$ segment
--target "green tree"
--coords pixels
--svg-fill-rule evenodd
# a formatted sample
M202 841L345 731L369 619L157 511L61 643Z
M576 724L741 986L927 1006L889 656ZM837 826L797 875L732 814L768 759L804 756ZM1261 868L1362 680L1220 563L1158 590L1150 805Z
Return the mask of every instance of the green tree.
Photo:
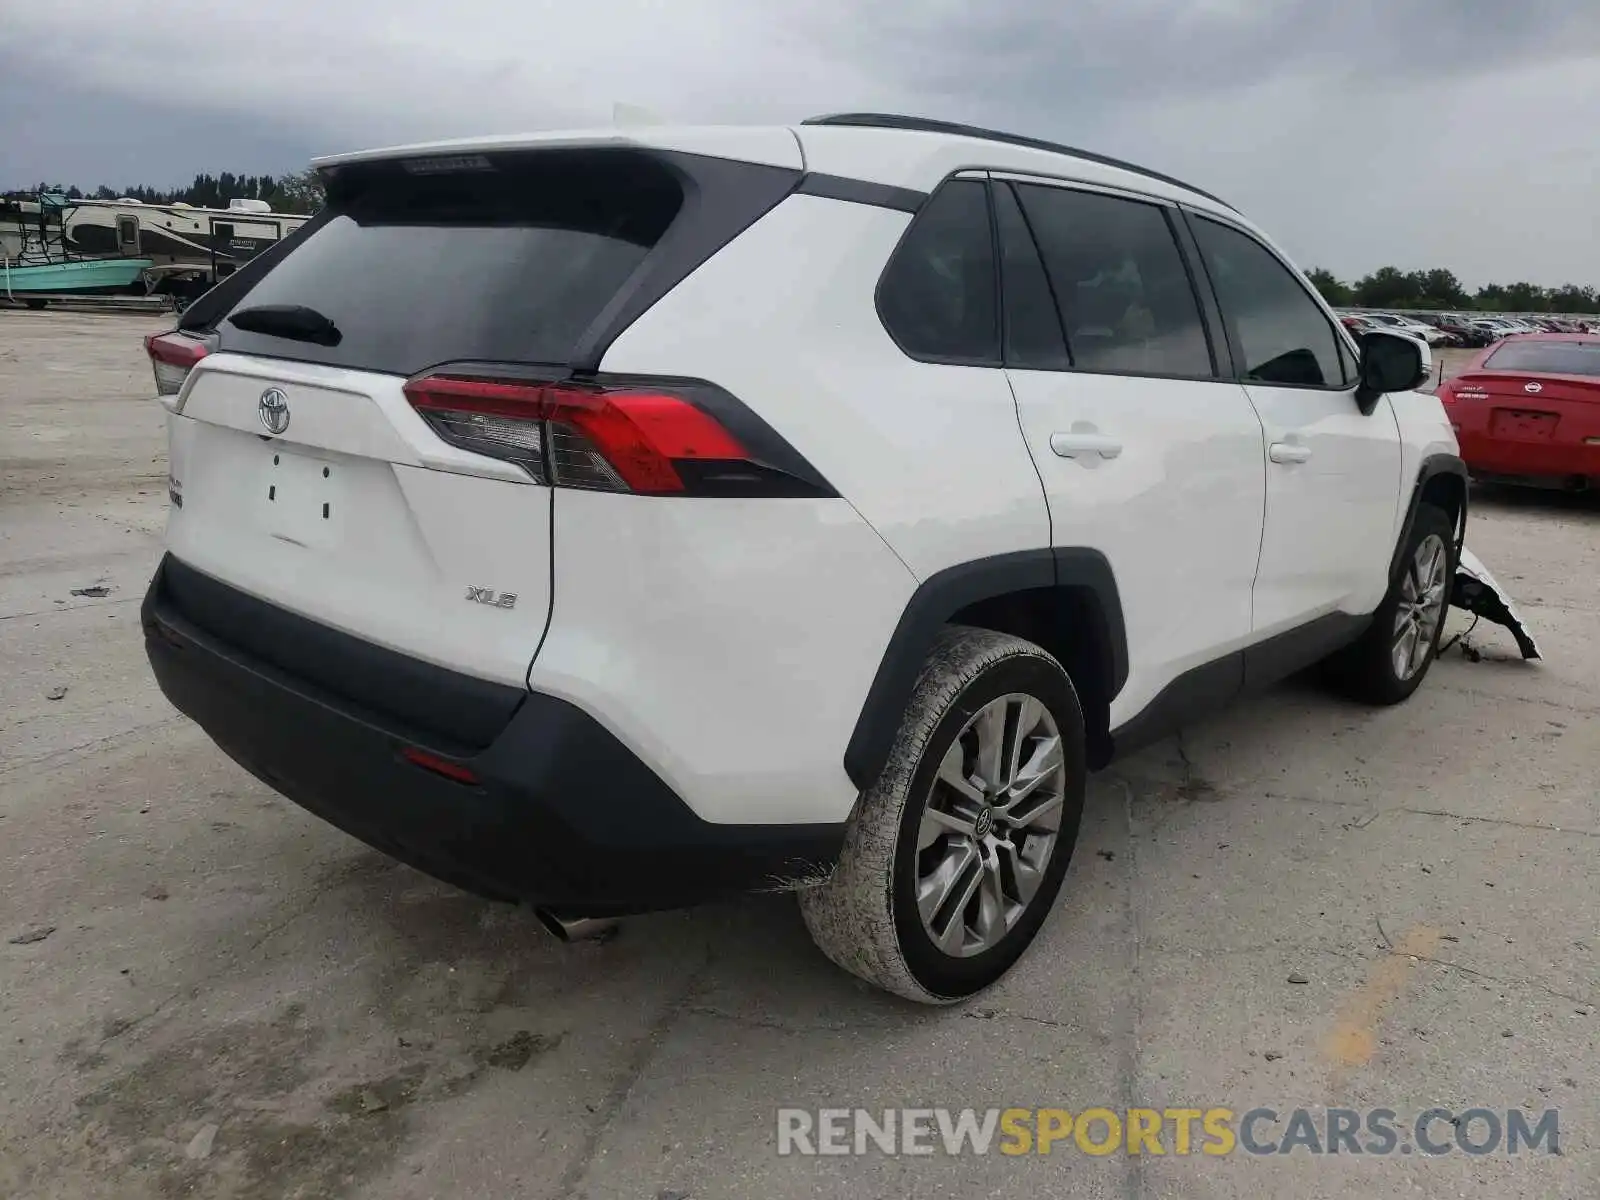
M1324 268L1313 268L1306 273L1309 280L1329 305L1336 308L1348 306L1353 303L1353 293L1349 286L1342 282L1330 271Z
M1363 307L1378 308L1401 307L1413 298L1413 282L1405 273L1392 266L1386 266L1358 281L1353 288L1356 302Z
M1551 311L1562 313L1591 313L1600 312L1600 294L1592 287L1586 287L1570 283L1549 292L1549 306Z
M1476 295L1476 307L1488 311L1505 311L1509 306L1506 288L1500 284L1490 283L1480 288Z
M277 180L275 190L269 199L275 208L286 213L309 214L319 211L325 202L325 188L321 175L309 169L286 175Z
M1422 302L1418 307L1448 309L1464 307L1468 304L1469 298L1456 275L1448 269L1436 268L1412 273L1411 277L1414 287L1414 293Z
M1549 304L1548 295L1545 288L1527 282L1517 282L1506 288L1507 304L1514 311L1526 311L1531 312L1548 310Z

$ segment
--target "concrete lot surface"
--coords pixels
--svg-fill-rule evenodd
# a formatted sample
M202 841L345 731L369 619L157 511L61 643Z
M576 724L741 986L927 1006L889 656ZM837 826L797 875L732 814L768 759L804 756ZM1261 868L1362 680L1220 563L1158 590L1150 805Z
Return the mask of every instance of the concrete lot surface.
M1476 495L1469 543L1517 597L1549 659L1524 665L1505 631L1479 625L1476 662L1452 650L1409 704L1383 712L1351 707L1300 681L1238 707L1094 780L1082 839L1058 911L1019 968L989 995L945 1011L917 1010L862 989L812 951L790 898L776 897L629 921L609 943L561 947L523 913L473 899L392 863L277 797L228 762L159 696L145 665L136 616L165 520L163 425L138 337L162 324L147 317L0 312L0 1196L132 1200L149 1197L592 1198L739 1200L814 1197L1592 1197L1600 1195L1600 795L1600 502L1500 493ZM857 1106L1151 1108L1395 1109L1402 1127L1424 1109L1558 1109L1562 1155L1179 1155L1091 1157L1064 1141L1050 1155L779 1157L775 1109Z

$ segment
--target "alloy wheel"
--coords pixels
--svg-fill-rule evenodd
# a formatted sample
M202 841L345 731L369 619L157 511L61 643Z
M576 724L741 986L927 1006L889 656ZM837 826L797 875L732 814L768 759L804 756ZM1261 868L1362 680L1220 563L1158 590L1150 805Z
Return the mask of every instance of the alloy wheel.
M916 861L916 901L924 929L941 952L961 959L994 947L1025 914L1044 877L1058 839L1067 779L1060 732L1047 707L1031 696L1014 693L995 698L970 718L944 754L927 798L920 823Z
M1447 586L1446 573L1448 558L1443 540L1438 534L1430 534L1421 541L1408 564L1401 586L1391 645L1391 655L1396 677L1402 681L1409 680L1422 669L1432 648L1445 608Z

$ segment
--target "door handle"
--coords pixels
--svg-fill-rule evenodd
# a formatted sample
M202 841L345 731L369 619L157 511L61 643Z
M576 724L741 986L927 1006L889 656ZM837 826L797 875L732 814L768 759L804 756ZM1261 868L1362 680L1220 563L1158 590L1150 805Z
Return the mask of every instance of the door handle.
M1123 450L1121 441L1107 435L1089 432L1056 432L1050 436L1050 447L1056 455L1066 458L1077 458L1097 455L1102 459L1116 459Z
M1282 464L1291 464L1304 463L1310 459L1312 452L1309 447L1291 442L1277 442L1271 444L1269 448L1269 457L1272 462Z

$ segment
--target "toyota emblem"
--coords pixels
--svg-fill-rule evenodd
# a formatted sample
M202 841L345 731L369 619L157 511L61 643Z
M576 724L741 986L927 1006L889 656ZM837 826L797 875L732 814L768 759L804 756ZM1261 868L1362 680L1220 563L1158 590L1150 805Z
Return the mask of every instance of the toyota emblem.
M1525 391L1529 393L1538 393L1542 391L1542 385L1536 381L1530 381L1525 384Z
M262 425L270 434L279 435L285 432L290 422L290 412L286 395L281 389L274 387L265 390L260 396L258 406L258 416Z

